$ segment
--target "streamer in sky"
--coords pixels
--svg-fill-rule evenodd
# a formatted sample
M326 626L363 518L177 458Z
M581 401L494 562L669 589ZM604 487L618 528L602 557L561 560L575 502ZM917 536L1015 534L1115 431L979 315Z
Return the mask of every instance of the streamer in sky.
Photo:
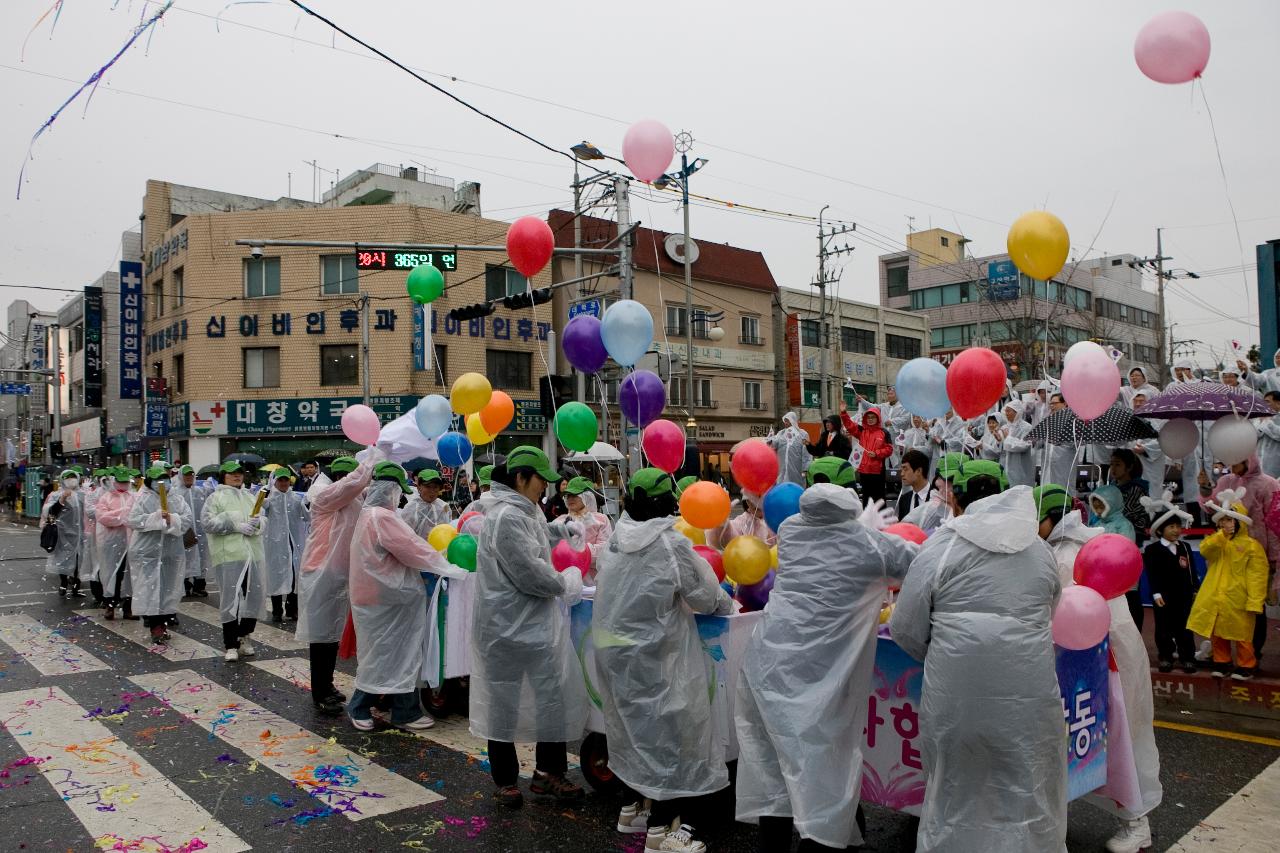
M35 143L44 132L49 129L65 109L87 90L95 89L105 74L144 33L150 31L174 4L175 0L167 0L156 13L138 25L124 45L113 55L109 61L91 75L70 97L65 100L37 130L30 141L27 155L20 170L16 197L20 200L22 183L27 162L33 158L32 153Z
M52 6L43 13L33 26L30 31L24 39L22 47L20 51L20 61L25 61L25 48L31 36L45 19L52 13L54 16L50 30L50 38L55 30L63 6L64 0L55 0Z

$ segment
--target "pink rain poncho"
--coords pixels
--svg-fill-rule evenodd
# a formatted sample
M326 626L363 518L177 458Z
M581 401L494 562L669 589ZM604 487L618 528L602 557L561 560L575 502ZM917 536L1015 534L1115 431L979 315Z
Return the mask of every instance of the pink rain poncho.
M371 480L374 458L363 461L353 472L319 490L310 491L311 528L303 550L298 578L299 619L295 635L298 641L310 643L338 643L341 639L348 613L348 582L352 537L361 509L360 495Z
M111 599L116 596L117 584L120 588L119 597L128 598L131 592L126 573L120 576L126 560L129 540L129 530L127 523L134 496L127 485L121 490L113 480L112 487L104 491L95 504L95 511L97 527L96 538L98 554L99 578L103 586L105 598Z
M595 495L589 490L578 496L583 500L584 510L579 513L570 512L553 520L552 526L564 527L569 522L577 522L582 528L582 536L591 554L591 568L585 575L584 581L588 586L593 582L599 563L600 551L607 546L613 531L612 524L607 516L597 511L597 503ZM567 540L568 536L567 530L560 535Z

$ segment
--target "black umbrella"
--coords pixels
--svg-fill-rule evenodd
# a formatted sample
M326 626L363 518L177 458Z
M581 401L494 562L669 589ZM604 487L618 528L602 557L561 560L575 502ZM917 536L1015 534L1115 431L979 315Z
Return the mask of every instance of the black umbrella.
M261 467L266 464L266 460L262 456L252 453L242 452L229 455L224 461L237 461L255 467Z
M418 456L410 459L401 465L408 473L416 473L425 469L439 469L439 462L436 460L429 460L425 457Z
M1148 422L1136 416L1133 411L1117 402L1095 419L1087 422L1081 420L1068 408L1051 413L1032 429L1026 440L1033 442L1045 442L1056 445L1097 444L1109 446L1121 446L1133 441L1156 438L1158 433Z
M326 448L315 453L313 457L317 462L328 462L338 458L353 455L351 451L341 448Z
M203 466L196 474L197 477L202 479L211 476L217 476L220 472L220 466L215 464Z

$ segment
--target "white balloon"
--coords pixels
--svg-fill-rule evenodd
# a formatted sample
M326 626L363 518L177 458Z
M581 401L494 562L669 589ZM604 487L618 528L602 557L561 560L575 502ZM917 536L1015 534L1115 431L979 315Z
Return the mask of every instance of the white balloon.
M1227 465L1232 465L1245 461L1255 452L1257 444L1257 430L1248 420L1237 415L1227 415L1214 423L1208 434L1208 442L1215 458Z
M1068 349L1063 358L1063 365L1064 369L1072 360L1076 356L1086 351L1096 351L1110 357L1102 347L1094 341L1088 340L1083 340L1074 344Z
M1193 452L1200 439L1199 432L1193 422L1185 418L1178 418L1169 421L1159 430L1159 443L1161 448L1170 459L1183 459Z

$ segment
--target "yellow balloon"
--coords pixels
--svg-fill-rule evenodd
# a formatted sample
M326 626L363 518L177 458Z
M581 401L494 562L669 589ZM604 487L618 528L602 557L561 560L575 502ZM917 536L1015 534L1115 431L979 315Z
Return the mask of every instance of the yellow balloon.
M1007 240L1007 248L1012 260L1019 269L1030 278L1047 281L1060 272L1068 256L1070 247L1068 230L1059 218L1046 211L1031 211L1020 216L1009 229Z
M746 586L760 582L768 573L770 566L770 549L761 538L749 535L740 535L731 540L723 550L723 558L726 576L735 583Z
M694 545L705 545L705 531L694 527L682 518L677 518L674 528L691 540Z
M883 625L888 623L893 613L894 605L890 604L882 608L879 617L879 624Z
M451 389L450 396L451 409L456 412L463 415L470 415L478 412L488 404L492 395L492 388L488 379L480 373L470 372L457 377Z
M494 440L494 436L489 435L485 430L478 413L474 413L466 416L466 427L467 435L473 446L481 446L489 443Z
M451 524L443 523L435 526L430 530L427 539L428 544L438 552L444 553L453 539L459 535L457 530Z
M778 552L777 545L775 545L770 548L770 567L776 569L778 566Z

